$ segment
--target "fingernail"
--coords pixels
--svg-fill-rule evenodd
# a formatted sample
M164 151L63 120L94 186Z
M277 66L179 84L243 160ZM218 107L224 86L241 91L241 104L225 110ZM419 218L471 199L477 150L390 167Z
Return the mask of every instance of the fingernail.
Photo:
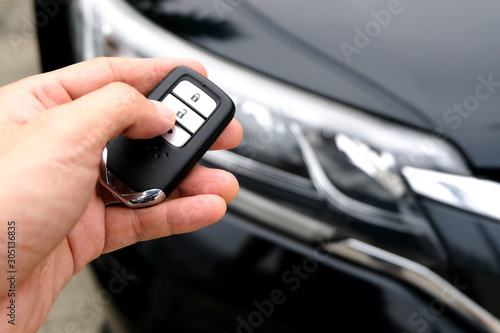
M154 100L150 100L156 107L159 113L164 117L170 120L174 121L175 119L175 115L173 111L161 101Z

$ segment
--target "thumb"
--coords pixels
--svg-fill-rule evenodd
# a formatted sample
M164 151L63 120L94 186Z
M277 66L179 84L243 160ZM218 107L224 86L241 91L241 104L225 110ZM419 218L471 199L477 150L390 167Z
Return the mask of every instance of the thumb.
M46 161L46 164L58 165L57 170L65 170L69 172L55 172L62 181L69 182L65 174L91 170L94 178L95 167L99 165L103 150L107 143L119 135L123 135L133 139L146 139L154 137L166 132L172 127L175 121L174 112L160 102L150 101L134 88L124 83L112 83L106 86L68 103L50 109L39 114L24 126L25 140L31 142L27 149L34 150L34 155L40 155L39 161ZM76 176L73 181L78 181Z
M165 133L172 127L175 121L175 113L162 102L149 100L131 86L120 82L115 82L88 94L74 101L55 108L51 116L52 128L57 131L58 127L64 133L75 133L77 139L81 135L92 133L96 136L94 140L97 148L102 148L111 140L119 135L123 135L133 139L148 139Z

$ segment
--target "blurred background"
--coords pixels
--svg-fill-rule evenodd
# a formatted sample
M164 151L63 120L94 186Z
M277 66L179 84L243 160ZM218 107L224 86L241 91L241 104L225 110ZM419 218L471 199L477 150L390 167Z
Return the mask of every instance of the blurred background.
M38 73L40 70L36 36L33 38L26 38L20 36L34 36L34 27L29 22L33 22L32 17L32 0L0 0L0 48L1 52L0 63L0 85L2 86L27 76ZM23 29L29 29L28 33L23 35Z
M32 8L33 0L0 0L0 87L25 77L39 73L40 69L37 39L34 31ZM86 268L76 275L62 292L54 305L48 319L38 333L88 332L92 333L100 331L101 324L107 313L107 301L103 301L92 272L90 268Z

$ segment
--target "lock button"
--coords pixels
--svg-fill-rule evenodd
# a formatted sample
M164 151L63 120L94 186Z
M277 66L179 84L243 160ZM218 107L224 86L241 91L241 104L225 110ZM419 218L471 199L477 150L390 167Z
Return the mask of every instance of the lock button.
M183 80L174 88L172 92L186 103L196 110L205 117L208 118L212 113L216 109L217 105L214 99L195 85L189 81Z
M192 101L194 102L198 102L200 97L200 94L199 93L195 93L191 98Z
M187 105L182 102L170 93L163 101L163 102L173 110L176 115L176 121L186 128L192 134L196 133L196 132L201 126L205 120Z

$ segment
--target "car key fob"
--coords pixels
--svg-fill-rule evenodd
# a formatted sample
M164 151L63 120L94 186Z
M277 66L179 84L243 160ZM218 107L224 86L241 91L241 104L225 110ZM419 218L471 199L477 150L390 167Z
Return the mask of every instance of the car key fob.
M151 206L163 201L194 166L211 146L233 118L235 110L232 100L218 87L202 75L188 67L180 66L172 70L154 89L148 96L149 99L161 101L169 106L176 114L176 121L174 127L162 135L148 140L134 140L123 137L119 137L109 142L103 152L99 178L101 183L118 199L126 206L136 208Z

